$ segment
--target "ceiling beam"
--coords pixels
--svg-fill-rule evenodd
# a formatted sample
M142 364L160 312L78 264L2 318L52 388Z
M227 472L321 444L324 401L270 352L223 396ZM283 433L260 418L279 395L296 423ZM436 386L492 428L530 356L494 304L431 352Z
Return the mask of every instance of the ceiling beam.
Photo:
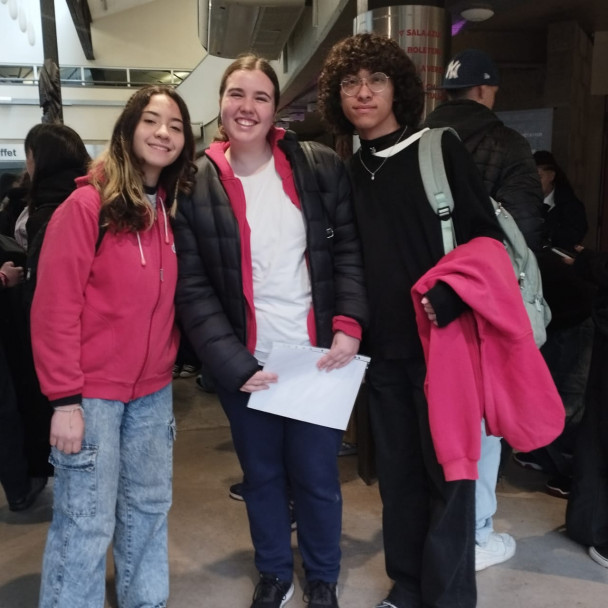
M95 60L93 48L91 32L91 27L92 18L87 0L65 0L68 7L78 35L85 57L89 60Z

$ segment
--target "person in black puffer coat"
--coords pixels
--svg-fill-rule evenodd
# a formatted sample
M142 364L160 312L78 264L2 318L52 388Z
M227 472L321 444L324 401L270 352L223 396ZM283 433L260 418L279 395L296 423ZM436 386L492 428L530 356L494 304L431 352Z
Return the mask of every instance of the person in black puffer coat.
M356 229L348 175L336 153L317 143L305 149L291 132L272 126L280 95L277 75L267 61L254 55L243 55L226 69L219 88L221 133L199 161L196 185L191 198L179 202L174 230L179 270L176 304L180 322L200 360L213 376L220 401L229 419L235 448L244 473L243 487L259 579L251 608L279 608L291 597L294 588L289 499L293 499L298 529L298 541L307 580L306 595L309 608L337 608L336 587L339 572L342 505L337 459L342 436L341 430L247 407L250 395L282 380L271 370L263 369L275 341L297 346L318 346L328 349L316 363L316 369L328 371L347 365L357 353L367 310L360 245Z
M447 91L448 101L439 106L426 118L425 127L453 127L472 156L480 172L489 195L504 206L513 217L531 249L536 252L541 249L544 232L543 196L540 182L530 146L521 134L505 125L492 110L499 85L498 71L490 58L484 53L476 49L468 49L454 56L448 65L442 87Z

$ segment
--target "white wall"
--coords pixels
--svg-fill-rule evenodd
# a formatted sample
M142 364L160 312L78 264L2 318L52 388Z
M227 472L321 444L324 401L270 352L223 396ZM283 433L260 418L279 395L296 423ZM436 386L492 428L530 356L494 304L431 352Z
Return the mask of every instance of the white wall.
M198 39L196 2L192 0L157 0L93 21L91 28L95 61L86 60L65 0L55 0L55 7L59 60L60 65L84 65L112 67L166 68L193 69L206 54ZM0 3L0 64L41 64L43 60L39 0L9 0L6 4ZM35 43L32 47L28 41L28 33L20 30L19 19L13 20L10 16L11 2L18 4L34 32Z
M157 68L173 68L192 69L204 58L205 52L198 38L197 15L197 4L195 0L158 0L94 21L91 28L94 48L98 64L103 56L103 65Z
M154 0L143 5L98 19L91 26L95 61L86 60L65 0L55 0L59 64L66 66L89 66L192 70L206 54L198 39L196 2L192 0ZM121 88L83 87L63 87L64 122L76 130L86 142L102 142L108 139L116 119L133 90ZM9 0L6 4L0 2L0 65L40 65L43 61L39 0ZM22 142L29 129L41 119L37 87L22 85L0 85L0 97L12 98L13 104L0 103L0 145ZM18 19L12 20L9 11L10 1L20 6L34 32L34 45L30 45L27 32L21 32Z
M42 63L43 57L41 35L41 24L39 0L13 0L11 1L21 7L22 20L24 16L30 31L29 36L34 43L33 45L28 42L28 32L22 32L19 23L20 19L11 19L11 3L0 3L0 64L29 64Z

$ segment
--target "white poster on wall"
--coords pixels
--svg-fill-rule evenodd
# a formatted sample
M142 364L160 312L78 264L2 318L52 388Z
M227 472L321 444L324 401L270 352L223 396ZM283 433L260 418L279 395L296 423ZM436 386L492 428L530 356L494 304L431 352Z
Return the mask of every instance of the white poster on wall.
M553 108L536 109L515 111L505 111L496 113L499 118L507 126L517 131L527 139L532 149L532 153L538 150L551 150L552 142L553 114Z

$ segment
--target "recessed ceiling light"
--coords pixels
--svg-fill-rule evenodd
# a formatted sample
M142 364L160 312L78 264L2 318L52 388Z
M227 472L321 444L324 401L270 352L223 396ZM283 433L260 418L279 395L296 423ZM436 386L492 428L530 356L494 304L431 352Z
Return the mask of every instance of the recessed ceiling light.
M475 22L481 22L491 18L494 14L494 12L491 8L484 6L478 6L465 9L461 11L461 16L468 21Z

